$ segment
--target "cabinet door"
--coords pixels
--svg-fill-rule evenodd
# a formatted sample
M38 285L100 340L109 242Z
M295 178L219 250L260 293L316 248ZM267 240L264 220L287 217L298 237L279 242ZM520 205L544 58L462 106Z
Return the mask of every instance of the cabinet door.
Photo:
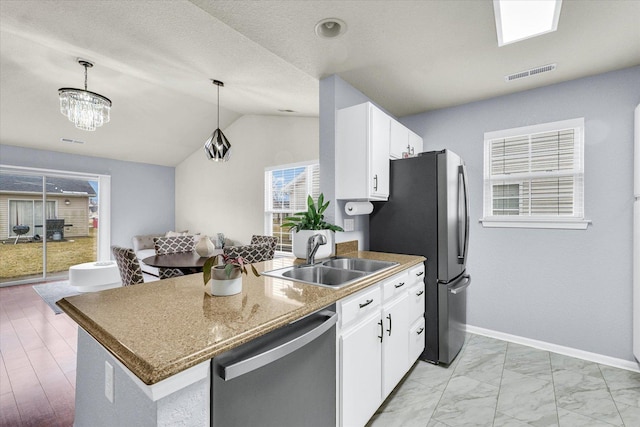
M409 142L408 143L412 150L412 154L415 155L419 153L423 152L423 138L411 131L408 131L408 138Z
M409 135L410 131L405 127L397 121L392 119L390 125L390 148L389 152L390 158L394 159L398 159L402 158L402 153L407 151L407 146L409 143Z
M381 345L379 337L382 331L380 318L378 312L352 328L342 333L340 340L340 373L341 427L359 427L364 426L382 402L381 389Z
M418 358L423 351L425 347L425 319L421 317L413 323L409 331L409 364L412 365Z
M386 398L402 378L409 368L409 336L408 331L410 327L409 310L409 295L404 291L402 295L383 306L383 315L384 335L382 345L382 361L383 369L382 388L383 398Z
M369 157L369 175L370 195L372 199L387 200L389 193L389 156L390 130L391 118L383 112L372 106L370 108L370 114Z

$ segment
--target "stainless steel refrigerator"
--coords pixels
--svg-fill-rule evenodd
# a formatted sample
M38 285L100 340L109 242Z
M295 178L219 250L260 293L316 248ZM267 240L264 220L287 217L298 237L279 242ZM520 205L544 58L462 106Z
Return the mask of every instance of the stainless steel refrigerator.
M426 299L425 307L426 345L420 359L434 363L451 363L460 350L465 341L467 288L472 280L466 269L469 237L469 200L466 169L461 157L448 150L421 153L416 157L390 161L390 194L387 202L374 202L374 212L370 215L370 250L377 251L421 255L427 258L425 279Z

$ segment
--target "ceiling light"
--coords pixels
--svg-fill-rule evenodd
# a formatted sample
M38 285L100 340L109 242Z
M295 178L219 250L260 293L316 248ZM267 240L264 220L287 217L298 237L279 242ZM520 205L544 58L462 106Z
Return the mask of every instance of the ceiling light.
M219 96L219 90L220 86L224 86L223 82L216 80L211 80L218 88L218 124L216 129L207 140L204 145L204 150L208 159L216 162L221 161L225 162L229 160L231 146L228 140L219 128L219 113L220 109Z
M346 24L342 20L335 18L327 18L318 22L315 27L315 32L319 37L328 38L334 38L346 32L347 28Z
M72 88L59 88L60 107L61 113L66 116L74 124L76 128L88 131L92 131L110 121L110 110L112 103L109 99L101 95L87 90L87 69L93 67L93 63L82 59L78 59L78 63L84 67L85 78L84 83L84 90Z
M496 25L499 47L557 30L562 0L493 0Z

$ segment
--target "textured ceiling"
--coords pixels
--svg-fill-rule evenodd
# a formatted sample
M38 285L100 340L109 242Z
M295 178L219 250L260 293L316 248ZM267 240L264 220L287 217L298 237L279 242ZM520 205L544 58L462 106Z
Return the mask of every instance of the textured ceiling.
M295 110L295 115L316 116L318 112L318 80L335 72L397 117L478 100L640 64L640 1L564 1L557 32L498 48L491 1L214 1L210 0L140 1L19 1L1 0L0 11L0 143L148 163L175 166L200 147L216 126L216 89L208 79L215 78L226 82L220 93L222 129L244 114L280 114L279 109ZM111 122L94 132L79 131L58 112L57 88L83 86L83 69L75 61L78 56L96 62L89 72L89 89L109 97L114 102ZM348 31L337 39L319 39L313 31L315 23L326 17L338 17L347 23ZM505 84L504 75L551 63L558 64L557 71ZM61 137L86 141L83 145L61 143Z

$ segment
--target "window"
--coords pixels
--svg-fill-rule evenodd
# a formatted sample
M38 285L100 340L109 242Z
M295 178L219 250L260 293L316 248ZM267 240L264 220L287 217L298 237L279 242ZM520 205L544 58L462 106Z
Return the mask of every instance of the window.
M567 228L574 229L585 229L588 223L584 218L583 184L584 180L584 118L485 133L484 188L484 217L482 222L485 227Z
M292 253L292 233L281 228L285 218L296 212L305 211L307 207L307 198L310 194L315 200L319 195L319 165L317 161L312 163L303 163L279 166L275 168L267 168L265 172L265 234L278 237L277 251L283 253Z
M42 217L42 200L14 200L8 199L8 209L9 225L8 230L9 236L15 236L16 234L11 225L25 225L29 227L29 232L25 235L30 236L38 234L42 234L42 226L43 222ZM56 218L56 201L46 201L46 219Z

